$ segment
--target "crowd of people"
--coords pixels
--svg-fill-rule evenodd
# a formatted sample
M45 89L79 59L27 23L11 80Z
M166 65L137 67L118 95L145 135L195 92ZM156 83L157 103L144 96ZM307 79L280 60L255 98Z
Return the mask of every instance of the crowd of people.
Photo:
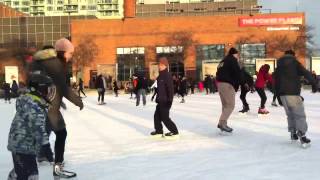
M234 111L236 99L236 92L241 89L240 99L244 108L238 112L245 113L250 110L249 104L246 99L247 92L257 92L261 100L258 110L258 114L269 114L265 106L267 99L265 88L269 87L270 91L274 94L272 104L276 105L276 98L286 112L291 140L299 140L304 145L310 144L310 139L305 136L308 129L301 91L301 76L305 77L312 86L312 93L317 91L317 82L313 75L300 64L292 50L288 50L277 62L277 67L272 75L270 71L270 67L267 63L258 70L256 80L246 71L244 66L239 59L239 51L232 47L218 65L216 76L206 75L203 82L196 84L193 79L177 75L172 75L168 70L169 63L166 57L160 57L159 62L159 75L155 81L151 83L143 74L135 74L126 84L126 89L130 94L130 98L136 100L136 106L142 105L146 107L146 94L153 92L152 98L157 104L154 114L154 130L149 134L154 137L179 138L179 129L169 115L175 95L182 99L179 103L186 103L185 96L189 94L194 94L197 86L201 93L206 88L206 94L218 92L222 107L222 111L216 126L223 132L230 133L234 130L230 125L230 115ZM34 54L32 64L30 64L26 87L21 85L25 89L19 93L19 87L16 81L13 81L11 86L7 83L3 83L5 102L11 103L11 97L16 97L16 113L11 125L8 141L8 150L11 151L14 167L10 173L8 179L38 179L38 171L37 162L47 161L53 164L53 176L61 178L68 178L76 176L75 172L64 170L64 156L67 133L66 124L59 108L66 108L62 100L63 96L82 110L84 106L81 97L81 93L86 97L84 90L83 80L79 78L78 91L74 91L67 83L66 76L66 63L71 60L74 51L74 47L68 39L63 38L57 41L54 47L46 47ZM111 86L107 84L112 82L111 88L117 98L119 93L119 86L116 80L111 81L100 73L95 80L95 87L98 93L98 105L105 104L105 93ZM49 142L49 137L51 132L55 133L56 137L53 152ZM168 129L169 133L164 133L163 124Z

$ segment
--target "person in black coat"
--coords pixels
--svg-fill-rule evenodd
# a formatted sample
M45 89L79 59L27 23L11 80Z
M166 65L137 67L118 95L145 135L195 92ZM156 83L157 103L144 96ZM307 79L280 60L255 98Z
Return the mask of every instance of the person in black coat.
M113 84L113 88L115 95L115 97L118 97L118 92L119 88L116 80L114 80Z
M241 85L241 91L240 98L241 100L243 105L243 109L238 112L243 113L250 111L249 104L247 102L246 97L247 93L251 90L253 93L254 85L254 81L252 76L246 71L244 67L242 67L241 70L241 76L243 83L243 85Z
M86 97L87 97L83 90L84 90L84 87L82 78L79 78L79 87L78 91L79 97L81 97L80 92Z
M177 128L175 124L171 119L169 116L169 114L172 104L173 100L174 92L173 80L171 75L168 71L167 66L168 68L168 62L167 58L163 57L159 59L159 75L157 79L157 89L156 104L157 102L156 110L154 116L154 123L155 131L151 132L152 137L153 136L163 136L163 128L162 123L165 123L164 124L170 132L165 134L165 137L178 137L179 133Z
M306 116L304 108L304 101L300 94L301 94L301 84L300 80L302 75L311 83L312 87L312 92L316 93L316 82L311 73L303 67L296 58L293 50L286 51L284 56L280 58L277 62L277 67L274 75L275 79L275 85L276 95L281 97L280 98L287 115L288 125L288 130L291 135L291 140L296 140L300 139L302 144L309 144L311 140L306 137L306 133L308 129L308 126L306 120Z
M11 103L11 96L10 92L11 92L10 84L5 82L3 83L3 87L2 87L4 91L4 95L5 103L7 103L7 100L10 105Z
M235 105L235 95L241 83L241 72L240 67L238 61L239 56L238 52L235 48L231 48L228 53L228 54L219 64L217 70L216 76L218 83L218 90L221 101L222 107L222 111L221 115L219 119L219 122L217 127L222 131L229 132L229 133L233 131L233 129L227 125L227 122L230 116L234 109Z
M136 92L137 90L136 106L139 106L140 102L140 98L142 95L143 103L144 107L146 104L146 93L148 86L146 78L140 75L138 78L138 81L136 89L137 89Z
M13 80L11 87L12 94L14 98L18 97L18 90L19 88L17 83L16 80Z
M178 91L179 95L183 98L182 99L180 103L185 103L185 101L184 97L187 93L187 82L185 77L183 77L179 79L179 86Z
M55 146L55 155L54 176L63 176L62 171L62 164L64 160L65 143L67 135L66 125L63 117L60 111L60 107L62 104L62 98L64 97L77 106L82 110L84 106L81 99L73 90L67 83L67 62L71 60L74 51L74 47L70 41L65 38L62 38L57 41L55 45L55 49L45 49L37 52L33 57L34 60L31 67L31 72L44 71L50 77L51 77L55 86L56 90L53 97L49 98L51 106L48 111L48 118L51 126L56 135Z
M105 91L107 87L107 85L105 77L104 78L101 74L97 77L96 82L96 87L98 94L98 104L101 105L105 104L104 99Z

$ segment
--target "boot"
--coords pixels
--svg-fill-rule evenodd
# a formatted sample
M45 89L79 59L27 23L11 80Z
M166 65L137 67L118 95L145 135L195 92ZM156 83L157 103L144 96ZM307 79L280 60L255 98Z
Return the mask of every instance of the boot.
M249 109L250 111L249 106L243 106L243 109L239 111L241 113L245 113L249 111Z

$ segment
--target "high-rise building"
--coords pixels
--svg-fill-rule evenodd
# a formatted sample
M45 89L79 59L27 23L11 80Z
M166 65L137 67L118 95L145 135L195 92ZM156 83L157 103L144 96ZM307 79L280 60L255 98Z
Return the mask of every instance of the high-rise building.
M4 4L24 13L29 14L32 16L65 16L92 15L96 16L102 19L119 19L123 17L123 0L0 0Z
M141 17L152 16L186 16L191 15L189 16L198 15L215 15L236 14L252 14L259 13L262 7L258 5L258 0L137 0L136 15Z

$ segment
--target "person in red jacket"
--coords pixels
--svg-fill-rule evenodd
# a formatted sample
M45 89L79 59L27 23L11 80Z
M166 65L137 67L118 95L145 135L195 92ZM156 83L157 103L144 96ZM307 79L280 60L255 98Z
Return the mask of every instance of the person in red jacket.
M265 106L266 100L267 102L267 97L264 90L267 83L268 82L272 83L272 77L269 73L270 66L268 64L264 64L259 70L257 77L257 79L255 85L256 90L259 95L261 100L261 104L259 110L258 109L258 114L267 114L270 113L266 110Z

